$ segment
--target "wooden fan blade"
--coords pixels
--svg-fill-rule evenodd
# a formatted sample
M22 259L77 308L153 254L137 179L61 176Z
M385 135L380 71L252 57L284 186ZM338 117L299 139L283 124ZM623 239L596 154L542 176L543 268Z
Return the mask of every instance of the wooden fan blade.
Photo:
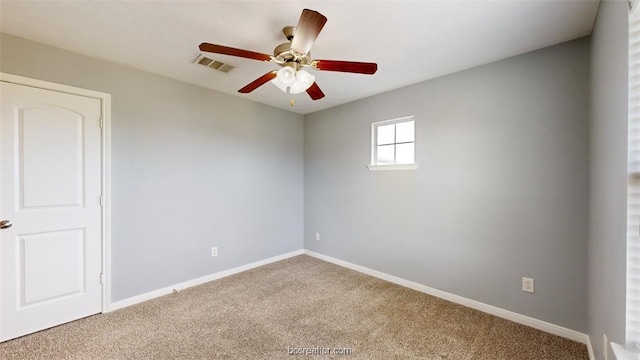
M234 56L251 59L266 61L271 61L271 55L251 51L234 48L225 46L207 43L203 43L198 47L201 51L221 54Z
M306 92L308 93L312 100L317 100L323 98L325 95L321 90L315 81L308 90L307 88Z
M272 71L265 74L247 85L239 90L237 91L240 93L249 93L271 80L275 78L277 73L276 71Z
M355 62L346 61L328 60L314 60L311 65L315 68L319 70L344 72L366 74L374 74L377 70L377 63Z
M308 53L327 20L327 18L318 12L308 9L304 9L299 20L291 45L291 49L297 53L303 55Z

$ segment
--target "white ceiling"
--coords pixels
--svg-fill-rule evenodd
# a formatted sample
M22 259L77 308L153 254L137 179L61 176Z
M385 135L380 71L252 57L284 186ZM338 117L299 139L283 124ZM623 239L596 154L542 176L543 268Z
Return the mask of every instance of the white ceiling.
M14 1L0 0L0 31L82 54L111 61L298 113L306 114L454 72L591 34L598 7L598 0L565 0L375 1L94 1ZM237 90L267 72L278 68L276 64L221 55L208 54L237 67L227 74L191 63L199 55L198 44L207 42L271 54L275 46L286 41L281 32L282 27L296 24L303 8L317 10L329 19L312 48L312 58L374 62L378 63L378 71L374 76L323 71L313 71L318 84L326 95L322 100L312 101L305 93L288 96L271 84L266 84L249 94L238 94ZM289 106L292 96L296 106Z

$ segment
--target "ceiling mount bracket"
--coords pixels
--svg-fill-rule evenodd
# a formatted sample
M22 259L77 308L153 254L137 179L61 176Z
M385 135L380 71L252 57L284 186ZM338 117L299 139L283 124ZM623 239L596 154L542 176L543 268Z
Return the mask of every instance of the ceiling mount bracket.
M285 26L282 30L282 32L287 40L291 42L292 41L295 34L296 28L295 26Z

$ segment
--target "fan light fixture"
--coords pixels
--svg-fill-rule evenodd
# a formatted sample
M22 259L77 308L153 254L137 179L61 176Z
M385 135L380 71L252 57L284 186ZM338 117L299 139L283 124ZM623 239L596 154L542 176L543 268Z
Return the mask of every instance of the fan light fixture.
M294 94L302 93L311 87L315 81L315 76L303 70L295 70L289 66L285 66L277 71L277 75L271 82L284 92Z
M312 60L310 53L311 48L327 20L325 16L316 11L308 9L303 9L297 26L286 26L281 30L288 42L278 45L274 50L273 55L215 44L207 43L201 43L199 47L200 51L268 62L272 62L283 68L277 70L271 70L238 90L239 93L248 94L270 81L285 93L296 94L306 91L312 100L320 100L326 96L315 81L315 77L302 69L308 67L321 71L330 71L374 75L378 69L376 63L335 60Z

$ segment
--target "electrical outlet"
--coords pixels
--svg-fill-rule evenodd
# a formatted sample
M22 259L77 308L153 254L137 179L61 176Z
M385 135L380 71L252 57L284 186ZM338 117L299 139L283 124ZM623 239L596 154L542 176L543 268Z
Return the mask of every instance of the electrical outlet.
M606 334L603 334L603 358L604 360L608 360L608 347L609 343Z
M315 236L315 240L318 241L320 240L320 233L316 233Z
M530 293L534 293L534 279L523 277L522 278L522 291L528 292Z
M211 250L211 257L217 257L218 255L218 248L216 247L212 247Z

